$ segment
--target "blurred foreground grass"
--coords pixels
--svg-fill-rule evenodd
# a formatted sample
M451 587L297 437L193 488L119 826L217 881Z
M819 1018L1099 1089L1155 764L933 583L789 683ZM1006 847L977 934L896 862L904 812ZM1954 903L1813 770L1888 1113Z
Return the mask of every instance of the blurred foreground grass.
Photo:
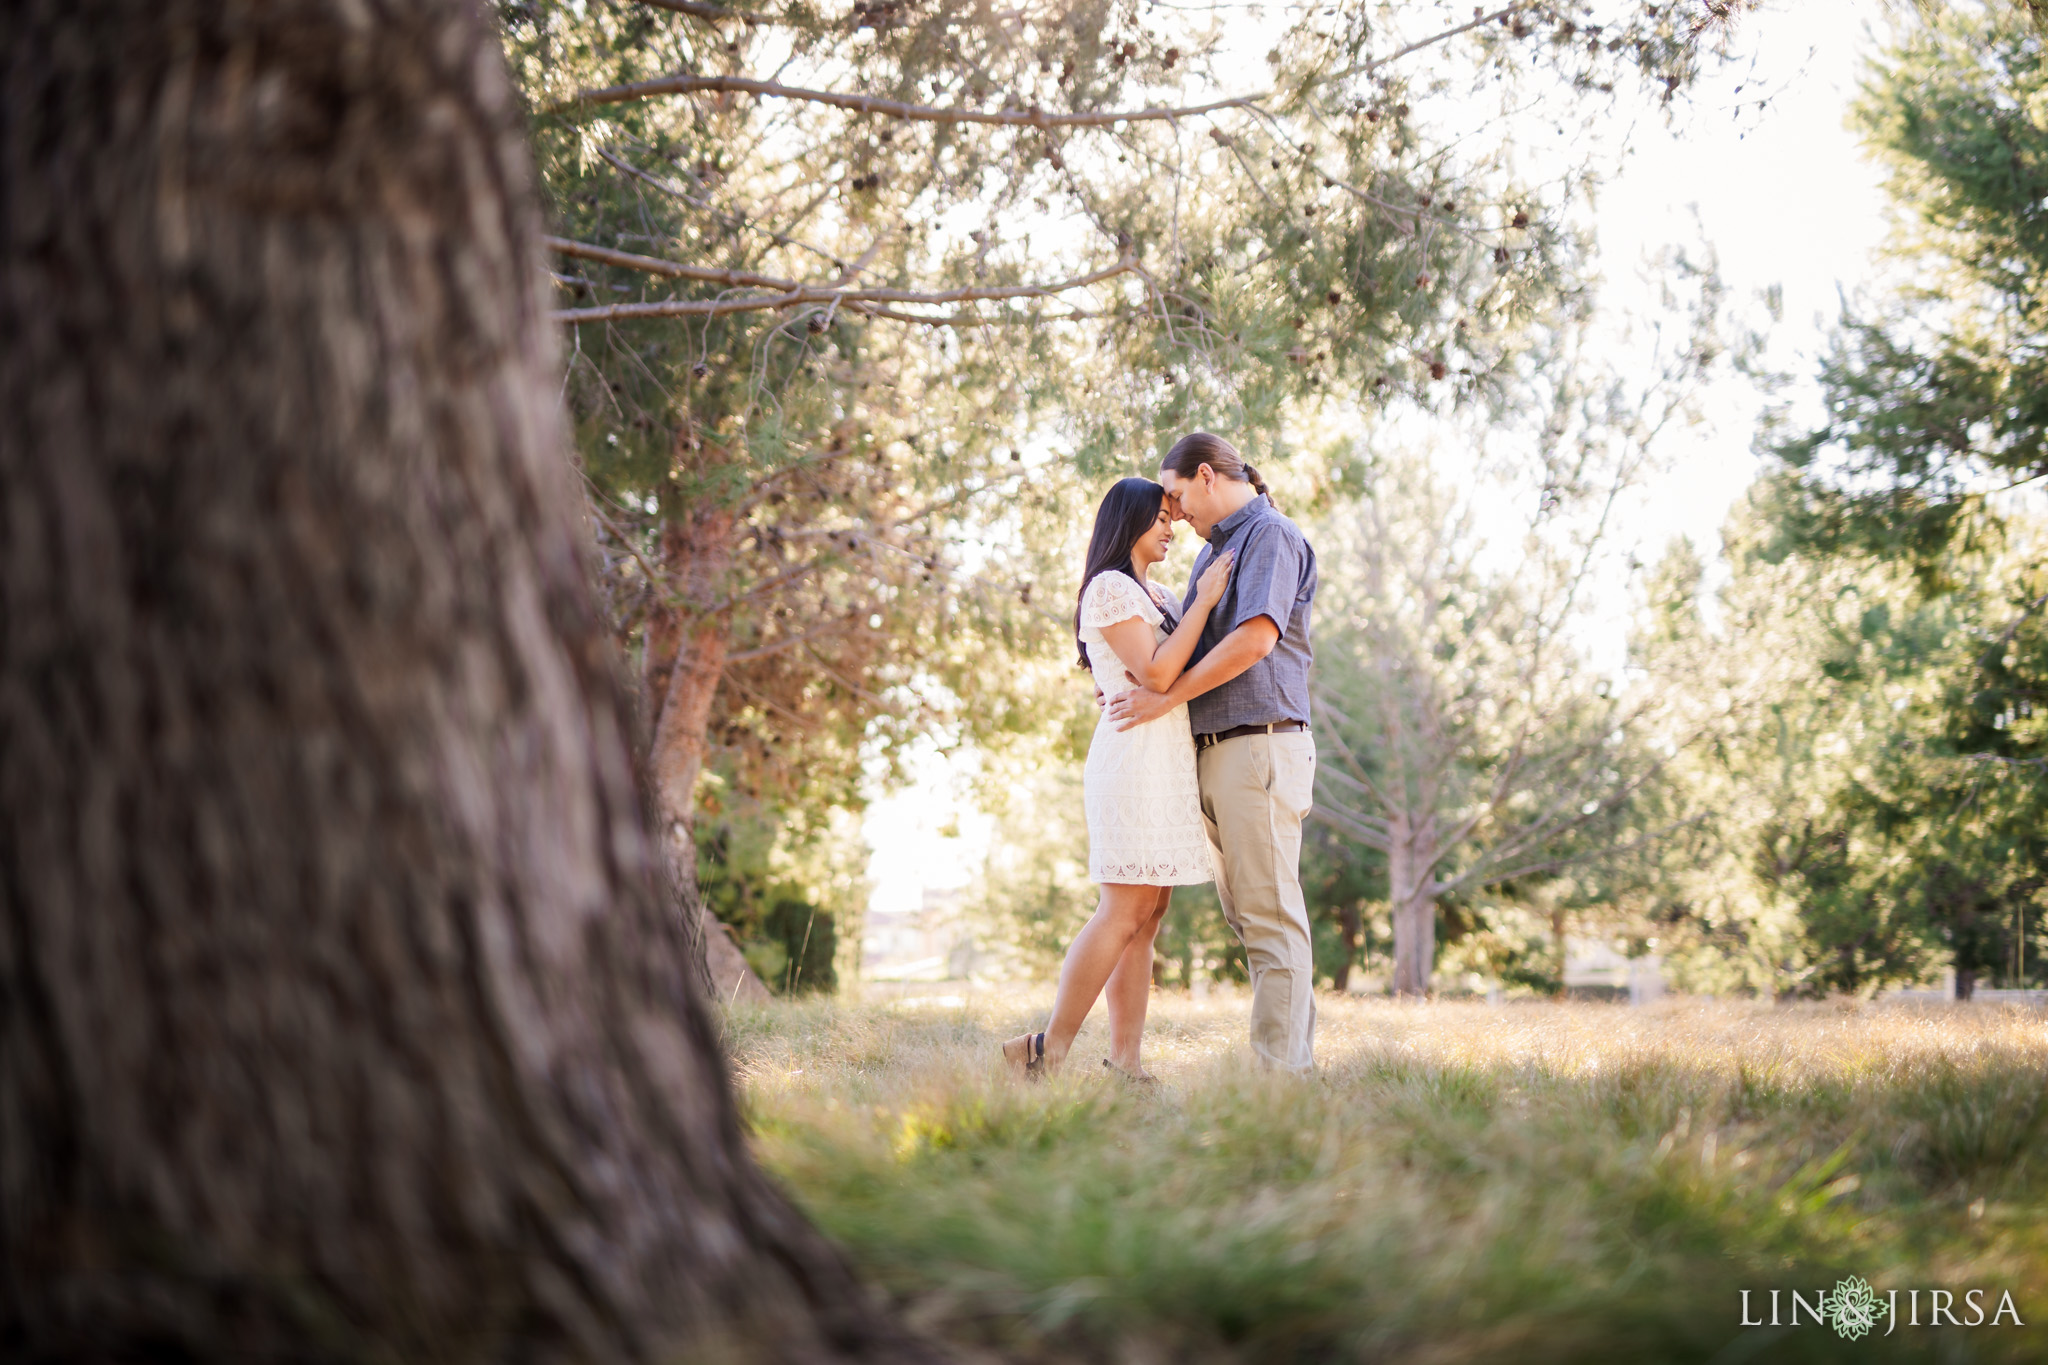
M999 1039L1041 1025L1048 995L1023 990L950 1002L778 1003L732 1013L729 1034L758 1154L917 1324L959 1345L1028 1361L1507 1361L2048 1360L2048 1018L2006 1007L1667 1002L1657 1007L1319 1002L1318 1075L1307 1082L1259 1073L1248 1063L1243 999L1155 998L1145 1057L1162 1085L1145 1092L1103 1075L1100 1010L1078 1041L1068 1075L1041 1086L1011 1082L995 1059ZM1827 1325L1742 1328L1740 1289L1767 1321L1771 1288L1814 1294L1853 1274L1901 1295L1897 1330L1848 1341ZM1983 1288L1986 1326L1907 1327L1905 1290L1963 1290ZM2025 1326L1987 1324L2008 1289Z

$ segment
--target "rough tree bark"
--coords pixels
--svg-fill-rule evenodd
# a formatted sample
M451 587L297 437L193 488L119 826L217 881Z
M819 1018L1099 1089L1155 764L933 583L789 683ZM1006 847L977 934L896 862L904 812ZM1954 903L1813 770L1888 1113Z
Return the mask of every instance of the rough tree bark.
M663 601L649 613L643 652L641 703L648 727L652 810L670 875L694 910L687 916L693 956L702 966L715 999L763 1002L772 996L747 963L730 931L698 900L695 836L695 786L702 773L711 713L730 650L731 617L727 611L693 613L686 607ZM660 556L667 579L663 587L687 605L717 604L729 595L735 516L728 508L712 507L683 514L663 525Z
M1390 819L1389 875L1392 925L1396 944L1393 990L1397 996L1422 997L1430 992L1435 948L1435 870L1439 854L1435 846L1435 825L1432 817L1397 814Z
M0 1355L34 1359L802 1360L928 1358L877 1312L844 1263L753 1167L631 772L628 708L587 574L554 399L561 371L544 321L538 216L517 106L491 24L475 0L282 0L239 6L180 0L23 0L0 10Z
M642 691L651 724L650 764L655 784L656 816L661 833L678 864L694 884L694 791L703 768L707 726L729 648L729 617L722 611L694 616L683 607L662 603L650 614ZM661 538L662 570L670 576L665 587L685 603L714 603L725 595L731 556L732 513L715 507L665 524Z
M662 789L663 767L659 760L658 736L666 685L681 645L680 612L662 605L650 613L646 628L643 655L643 683L639 697L642 749L646 759L644 797L670 882L679 889L685 909L684 930L687 950L694 962L706 963L708 948L707 925L696 890L694 844L688 836L687 822L680 826L666 814L669 804ZM706 975L704 983L715 990L713 979Z

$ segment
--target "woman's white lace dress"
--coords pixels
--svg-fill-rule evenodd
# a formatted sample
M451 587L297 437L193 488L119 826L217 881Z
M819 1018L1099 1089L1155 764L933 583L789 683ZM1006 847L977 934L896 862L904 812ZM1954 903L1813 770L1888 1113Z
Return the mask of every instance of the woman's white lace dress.
M1084 771L1084 802L1090 841L1089 876L1094 882L1172 886L1200 884L1214 879L1212 857L1200 808L1197 772L1187 707L1183 705L1146 724L1120 732L1105 711L1092 737ZM1150 624L1155 645L1167 637L1161 603L1128 574L1112 569L1093 578L1081 601L1079 637L1086 647L1095 680L1107 700L1131 689L1125 666L1103 636L1102 627L1136 616Z

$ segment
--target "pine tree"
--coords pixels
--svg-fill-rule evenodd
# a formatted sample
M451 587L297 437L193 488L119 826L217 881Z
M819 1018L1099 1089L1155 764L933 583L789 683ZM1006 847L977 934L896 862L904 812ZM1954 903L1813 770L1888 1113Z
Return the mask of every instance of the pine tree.
M1911 571L1917 588L1894 620L1871 621L1865 634L1901 693L1884 759L1842 796L1840 839L1866 850L1830 882L1868 898L1863 920L1885 907L1917 915L1953 954L1960 990L2002 963L2013 974L2025 955L2021 924L2038 903L2041 830L2048 815L2048 643L2048 579L2042 575L2037 498L2048 481L2048 117L2048 71L2034 13L2006 0L1975 6L1926 8L1881 60L1854 111L1869 146L1888 167L1898 223L1892 248L1906 286L1845 318L1820 377L1829 419L1819 428L1776 444L1786 469L1768 484L1779 555L1818 554Z
M1094 481L1151 466L1166 443L1196 424L1229 429L1256 459L1285 454L1291 408L1334 397L1368 407L1484 401L1522 364L1529 337L1576 287L1584 244L1564 227L1564 190L1523 183L1510 169L1525 78L1538 73L1565 103L1612 103L1625 76L1669 101L1743 6L1510 4L1455 19L1420 3L1306 10L1288 19L1263 62L1246 63L1215 17L1121 0L961 6L897 1L762 12L674 0L535 1L503 7L557 222L561 321L573 340L566 388L624 635L637 654L665 827L686 874L698 779L708 763L775 805L855 800L864 744L886 757L919 732L985 741L1033 723L1019 661L1056 630L1046 580ZM1422 120L1457 71L1509 92L1487 138L1454 141ZM1016 557L972 564L963 541L1010 542Z

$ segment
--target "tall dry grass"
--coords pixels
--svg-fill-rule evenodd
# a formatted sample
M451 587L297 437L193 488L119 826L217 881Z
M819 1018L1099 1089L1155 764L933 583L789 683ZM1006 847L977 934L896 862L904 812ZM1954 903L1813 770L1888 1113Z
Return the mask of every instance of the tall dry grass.
M1483 1361L2048 1360L2048 1164L2043 1158L2048 1019L2002 1008L1670 1002L1657 1007L1321 1002L1314 1079L1265 1075L1248 1064L1242 999L1157 999L1146 1054L1162 1084L1148 1091L1104 1075L1099 1011L1061 1079L1027 1087L1001 1071L997 1040L1042 1024L1046 995L1014 992L959 1002L778 1003L730 1016L732 1050L761 1158L917 1322L964 1347L1032 1361ZM1908 1328L1849 1342L1825 1326L1743 1328L1740 1290L1764 1313L1771 1288L1816 1292L1851 1274L1888 1288L2011 1291L2024 1327Z

